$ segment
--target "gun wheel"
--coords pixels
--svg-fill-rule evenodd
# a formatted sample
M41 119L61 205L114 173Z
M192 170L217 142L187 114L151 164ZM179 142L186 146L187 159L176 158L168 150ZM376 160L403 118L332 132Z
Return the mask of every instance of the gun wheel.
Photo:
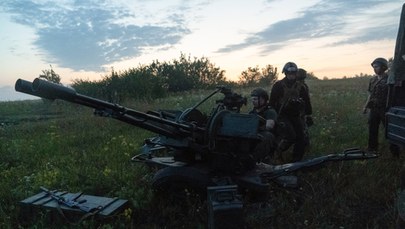
M206 198L206 188L211 184L209 177L201 171L195 168L189 167L168 167L158 171L155 175L152 181L152 186L158 195L161 195L174 200L183 201L191 197Z

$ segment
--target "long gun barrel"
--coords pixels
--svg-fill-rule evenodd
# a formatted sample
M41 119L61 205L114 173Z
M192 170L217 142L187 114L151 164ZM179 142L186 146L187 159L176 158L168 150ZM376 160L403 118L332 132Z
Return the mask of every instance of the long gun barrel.
M274 166L270 166L269 171L263 172L262 177L269 179L273 179L282 176L287 175L295 171L318 166L330 161L334 161L357 160L361 160L377 158L379 156L373 153L365 152L359 149L354 148L352 149L346 149L343 153L337 154L331 154L318 157L302 161Z
M20 79L17 80L15 86L15 90L21 92L48 99L59 99L78 104L93 108L95 109L95 114L106 116L110 116L121 121L125 122L162 135L173 138L178 138L186 136L190 136L192 131L203 131L201 128L199 129L187 124L177 122L154 115L149 114L124 107L117 104L111 103L77 93L75 89L37 78L32 83L28 81Z
M40 97L47 99L52 99L50 100L56 99L52 96L50 96L46 94L40 94L40 92L34 92L32 87L33 85L33 83L32 82L21 79L18 79L16 82L15 86L15 90L21 92L32 95Z

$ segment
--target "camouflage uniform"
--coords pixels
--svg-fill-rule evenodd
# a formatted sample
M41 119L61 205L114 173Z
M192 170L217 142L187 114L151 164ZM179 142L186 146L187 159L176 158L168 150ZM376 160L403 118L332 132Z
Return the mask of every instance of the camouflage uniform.
M312 126L314 123L312 118L310 115L302 114L302 117L304 125L305 145L306 153L309 149L310 144L309 127ZM297 81L300 82L304 86L307 91L307 92L309 96L309 88L307 84L306 84L305 80L307 76L307 72L305 69L301 68L299 68L297 74ZM310 98L308 95L308 101L311 105Z
M293 153L293 162L302 160L305 150L306 143L305 132L305 124L302 118L302 115L312 115L312 107L309 98L309 94L304 85L296 80L291 80L284 78L281 80L276 82L273 86L270 97L270 105L275 108L279 116L278 121L277 133L278 141L278 146L277 151L280 153L287 150L290 146L294 144Z
M380 123L385 124L386 100L387 102L388 87L387 82L388 76L385 72L380 78L376 75L372 78L371 78L369 82L368 91L370 95L369 100L366 106L370 111L369 113L368 120L369 130L368 149L372 151L378 151L378 135Z

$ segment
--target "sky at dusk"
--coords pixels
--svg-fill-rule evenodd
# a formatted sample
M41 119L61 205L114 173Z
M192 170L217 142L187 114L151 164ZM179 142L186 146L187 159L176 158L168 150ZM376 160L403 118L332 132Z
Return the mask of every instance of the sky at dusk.
M61 77L63 83L69 84L75 79L83 79L96 80L108 75L112 68L117 71L121 71L152 63L155 59L161 62L178 59L182 53L188 56L200 58L205 57L222 70L226 71L225 76L230 80L237 80L241 72L250 67L262 68L269 64L281 69L286 62L292 61L321 79L325 76L329 78L350 77L362 73L372 74L370 63L375 57L393 58L396 38L403 1L395 0L219 0L55 0L1 0L0 5L0 55L1 69L0 86L13 86L18 78L32 80L51 66Z

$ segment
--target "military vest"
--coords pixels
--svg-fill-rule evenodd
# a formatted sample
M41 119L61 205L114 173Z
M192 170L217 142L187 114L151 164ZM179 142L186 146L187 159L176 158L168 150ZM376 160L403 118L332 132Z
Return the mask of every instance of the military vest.
M300 96L300 91L303 89L304 85L300 82L296 81L291 87L288 87L286 83L282 82L281 84L283 88L283 95L280 101L281 106L280 110L280 114L287 115L295 115L293 116L299 115L304 112L304 102L302 98Z
M387 97L388 91L387 79L387 75L384 75L383 77L379 79L376 77L372 78L369 85L370 99L369 104L367 104L368 107L373 109L374 108L385 108L386 104Z

